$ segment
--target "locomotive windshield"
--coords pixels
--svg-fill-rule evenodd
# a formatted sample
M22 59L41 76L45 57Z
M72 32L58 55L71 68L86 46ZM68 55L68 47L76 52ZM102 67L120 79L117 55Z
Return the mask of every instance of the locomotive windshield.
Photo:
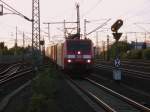
M70 41L68 42L67 43L67 49L70 50L76 50L87 51L91 50L91 42L89 41Z

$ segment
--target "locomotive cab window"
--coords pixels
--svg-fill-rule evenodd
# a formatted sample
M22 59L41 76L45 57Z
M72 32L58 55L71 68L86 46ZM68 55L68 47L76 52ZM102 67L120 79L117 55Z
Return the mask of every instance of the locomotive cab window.
M91 50L91 42L88 41L84 42L86 41L81 42L83 41L69 41L68 43L67 41L67 46L68 50L73 50L77 51L75 50L87 51Z

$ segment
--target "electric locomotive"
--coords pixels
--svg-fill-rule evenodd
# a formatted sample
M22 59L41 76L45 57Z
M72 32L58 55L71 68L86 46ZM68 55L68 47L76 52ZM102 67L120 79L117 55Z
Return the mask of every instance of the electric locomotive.
M50 45L47 49L47 56L62 69L66 71L79 72L83 73L92 71L93 63L93 44L91 40L89 39L66 39L64 42L53 45Z
M80 40L76 39L78 40L74 39L67 39L65 45L66 43L66 54L64 60L64 69L78 71L87 72L85 71L90 71L92 69L93 61L93 52L92 41L88 39L82 40L78 39Z

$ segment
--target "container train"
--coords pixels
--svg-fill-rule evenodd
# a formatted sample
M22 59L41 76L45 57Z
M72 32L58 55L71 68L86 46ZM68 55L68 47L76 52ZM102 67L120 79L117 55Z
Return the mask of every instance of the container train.
M93 44L91 40L89 39L66 39L64 42L56 44L50 45L47 47L46 54L51 60L52 61L58 65L62 70L67 71L77 72L86 73L84 72L89 73L91 70L92 72L93 62L93 56L94 58L93 51Z

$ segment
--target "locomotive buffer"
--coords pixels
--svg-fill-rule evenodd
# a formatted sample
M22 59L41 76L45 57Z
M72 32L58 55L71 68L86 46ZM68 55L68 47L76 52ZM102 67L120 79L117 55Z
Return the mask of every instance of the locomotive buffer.
M115 68L113 70L113 78L116 82L120 83L121 77L122 73L121 75L122 71L121 73L121 66L120 68L121 65L119 57L118 42L120 38L122 35L122 33L118 33L118 31L123 24L123 21L120 19L116 21L111 27L112 33L113 31L112 35L113 33L114 38L116 41L116 57L114 61L114 64Z

